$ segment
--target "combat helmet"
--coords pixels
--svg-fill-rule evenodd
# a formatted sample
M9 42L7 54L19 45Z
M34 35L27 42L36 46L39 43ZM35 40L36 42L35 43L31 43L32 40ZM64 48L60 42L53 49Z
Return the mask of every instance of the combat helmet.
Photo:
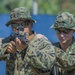
M59 13L57 17L56 18L56 22L55 20L54 24L50 27L55 29L58 28L64 28L71 29L75 30L75 20L73 15L67 12L62 12L64 13Z
M35 23L35 20L32 19L30 15L30 12L24 7L18 7L20 8L16 8L11 11L10 17L10 21L6 23L6 26L8 26L14 22L15 21L22 20L26 21L24 20L30 20Z

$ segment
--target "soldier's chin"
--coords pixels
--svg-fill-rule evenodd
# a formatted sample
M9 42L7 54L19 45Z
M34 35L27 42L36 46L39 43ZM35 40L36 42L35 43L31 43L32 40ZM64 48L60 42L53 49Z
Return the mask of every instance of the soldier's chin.
M67 42L67 40L65 40L61 42L63 43L63 44Z

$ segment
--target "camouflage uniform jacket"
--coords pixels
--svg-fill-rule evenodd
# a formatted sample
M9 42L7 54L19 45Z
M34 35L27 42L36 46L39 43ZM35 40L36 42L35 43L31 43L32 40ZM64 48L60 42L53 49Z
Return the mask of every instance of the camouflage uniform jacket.
M58 75L75 75L75 38L73 37L72 43L70 45L65 51L63 49L64 53L63 55L59 55L59 58L57 60L56 65L60 67L58 69L60 74ZM58 42L54 44L56 47L59 47L55 49L59 49L60 51L61 47L59 43L59 42ZM62 58L62 62L61 60Z
M56 60L55 53L55 51L52 45L45 37L46 36L44 36L40 34L37 35L35 34L34 38L31 40L29 44L27 49L22 51L22 52L19 53L19 52L15 54L5 54L6 48L6 44L8 43L2 43L2 39L0 42L1 42L0 45L0 59L4 59L6 62L6 75L50 75L50 70L52 66L53 66Z

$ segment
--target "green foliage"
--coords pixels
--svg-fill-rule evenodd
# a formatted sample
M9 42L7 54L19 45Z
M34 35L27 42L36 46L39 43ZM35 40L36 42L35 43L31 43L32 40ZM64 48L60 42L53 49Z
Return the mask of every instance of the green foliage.
M68 12L72 12L70 13L75 14L75 8L74 10L75 4L74 5L75 1L75 0L36 0L38 4L38 14L55 14L55 15L59 13L60 12L67 11ZM25 7L29 9L32 15L33 9L32 11L33 7L33 1L35 0L0 0L0 13L10 13L10 12L13 8L20 7Z

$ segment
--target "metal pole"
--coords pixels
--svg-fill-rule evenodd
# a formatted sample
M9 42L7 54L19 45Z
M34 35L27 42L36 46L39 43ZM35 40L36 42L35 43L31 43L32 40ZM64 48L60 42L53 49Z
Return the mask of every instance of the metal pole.
M36 15L38 14L38 1L37 0L33 0L33 14Z

